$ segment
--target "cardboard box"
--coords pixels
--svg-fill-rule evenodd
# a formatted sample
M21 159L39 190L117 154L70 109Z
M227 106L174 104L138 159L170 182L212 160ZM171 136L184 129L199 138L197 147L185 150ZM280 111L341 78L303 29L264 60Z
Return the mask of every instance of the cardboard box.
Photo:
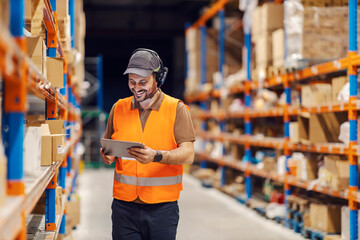
M346 157L342 156L333 155L329 155L324 157L325 164L325 168L327 172L327 174L326 183L334 190L342 191L348 188L349 184L349 163Z
M309 158L305 158L297 161L297 167L296 178L304 181L317 179L317 173L318 171L317 162L315 159L311 159L309 156Z
M34 64L43 75L46 76L46 49L47 49L43 37L28 37L26 38L27 42L27 51L28 55Z
M276 158L270 157L266 157L263 159L264 169L267 172L274 172L276 171L277 163Z
M319 230L328 233L340 233L341 231L341 206L333 205L325 205L313 203L311 203L310 206L310 219L311 227L317 230Z
M297 122L290 122L289 127L290 142L294 143L298 143L300 141L299 132L299 123Z
M70 201L67 204L67 216L69 216L72 220L72 226L75 226L79 224L80 222L80 197L77 195L76 194L72 194Z
M347 112L333 112L335 113L312 114L310 115L309 124L309 139L311 143L319 143L340 142L338 139L340 132L340 125L348 120Z
M57 0L56 3L56 8L57 18L60 19L61 19L69 15L69 0Z
M285 51L284 32L284 30L282 29L278 29L272 33L272 50L273 66L278 67L282 67L284 63Z
M47 57L46 63L47 69L47 78L50 83L56 88L63 88L64 86L63 64L63 59L61 58L55 58Z
M348 80L346 76L342 76L344 77L340 77L334 78L332 80L332 102L335 103L339 103L339 100L338 102L337 97L339 93L343 87L347 82Z
M283 28L284 18L284 11L283 4L264 3L260 8L261 8L260 19L260 32L273 31L280 28Z
M10 12L10 5L8 0L0 0L0 21L3 26L7 27L9 26Z
M186 50L189 51L195 51L200 49L200 32L198 28L191 28L186 31Z
M258 37L261 33L261 13L262 15L261 7L256 7L253 11L251 17L251 36L253 41L258 38Z
M51 134L65 134L65 131L64 120L46 120L44 123L49 125L49 129Z
M323 83L317 83L319 84L315 84L302 86L301 91L301 105L304 107L309 107L321 104L329 103L330 105L332 101L332 99L331 84Z
M309 125L310 113L302 113L298 115L299 134L299 141L303 144L308 144L310 143L309 130Z
M267 66L272 65L272 33L270 32L264 32L259 35L259 36L255 43L256 61L256 68L264 68Z
M64 157L64 135L62 134L52 134L52 151L53 155L52 157L53 161L62 161Z

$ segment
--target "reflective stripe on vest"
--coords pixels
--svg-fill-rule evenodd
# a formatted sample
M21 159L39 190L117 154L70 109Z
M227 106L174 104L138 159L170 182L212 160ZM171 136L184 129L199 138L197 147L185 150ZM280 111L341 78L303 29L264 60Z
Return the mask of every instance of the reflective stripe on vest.
M136 161L138 161L134 158L132 158L122 157L121 159L125 160Z
M183 175L177 175L179 176L167 177L148 177L150 178L144 177L139 177L138 180L139 186L159 186L174 185L182 183L182 179ZM121 183L131 185L137 185L137 177L131 176L122 175L118 173L115 171L114 179L118 182Z

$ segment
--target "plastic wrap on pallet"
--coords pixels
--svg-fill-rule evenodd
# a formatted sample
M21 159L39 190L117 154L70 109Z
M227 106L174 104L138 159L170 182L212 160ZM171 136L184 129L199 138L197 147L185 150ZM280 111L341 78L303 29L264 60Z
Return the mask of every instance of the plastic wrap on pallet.
M299 0L289 0L284 2L285 12L284 18L286 41L286 61L289 66L286 67L296 67L301 68L310 65L333 59L342 58L347 56L348 42L348 29L347 25L348 19L348 7L304 7Z
M302 58L301 53L302 45L303 23L303 14L304 8L300 1L301 0L288 0L284 2L284 24L286 39L286 51L285 49L286 57L286 62L290 60L296 60Z

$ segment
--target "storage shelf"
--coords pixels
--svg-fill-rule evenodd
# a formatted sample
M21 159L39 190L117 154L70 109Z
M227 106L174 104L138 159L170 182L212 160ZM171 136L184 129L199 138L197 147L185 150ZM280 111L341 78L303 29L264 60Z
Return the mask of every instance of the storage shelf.
M310 152L319 153L331 154L348 155L349 153L349 148L345 144L339 143L330 143L306 145L302 144L296 144L290 142L284 138L261 137L241 135L237 135L229 133L223 133L219 135L215 135L208 133L204 131L199 131L196 135L206 140L213 140L222 142L227 141L243 145L248 144L251 146L255 146L260 147L278 149L284 149L286 146L289 150L298 151ZM353 147L353 154L360 157L360 146Z
M242 112L225 112L221 111L217 113L212 113L209 111L201 111L198 115L193 117L197 117L201 119L216 119L220 121L227 119L245 118L247 116L250 118L259 118L276 117L280 117L284 116L285 111L285 107L274 107L274 108L263 110L246 109ZM301 107L303 108L291 107L291 106L287 108L287 112L289 116L296 116L300 114L307 113L316 114L320 113L341 112L345 112L351 109L355 110L360 111L360 100L356 100L354 103L348 104L350 103L345 103L325 104L312 107Z
M304 80L313 77L331 73L336 72L347 69L349 62L349 58L344 58L332 61L316 65L300 70L295 71L294 73L290 73L281 75L274 77L268 78L263 84L264 88L269 88L277 86L285 83L285 81L294 82ZM213 90L209 92L201 92L197 94L190 96L186 96L186 101L190 103L198 101L203 101L211 96L217 98L221 96L219 90ZM244 92L245 88L241 83L228 89L227 91L232 94ZM250 89L253 90L257 89L259 87L260 83L256 81L250 81ZM351 60L353 64L360 65L360 55L355 55Z
M24 198L25 197L7 197L5 201L5 205L1 207L0 216L0 239L5 240L11 240L15 239L15 238L22 228L22 211L21 213L22 208L21 208Z
M45 77L41 73L35 66L31 61L20 49L15 43L15 42L11 36L8 29L1 25L0 26L0 30L2 34L0 36L0 71L6 76L3 81L9 81L14 82L20 84L19 79L12 77L17 75L13 71L18 68L21 68L17 64L23 62L28 70L29 77L27 81L27 90L36 96L43 100L47 99L53 102L57 101L59 109L66 109L70 108L68 112L75 112L74 108L69 104L68 104L66 99L60 94L57 91ZM6 58L9 61L5 61ZM56 94L56 100L54 99Z
M280 175L275 172L266 172L265 170L256 168L256 166L249 163L244 163L239 160L233 161L235 160L227 161L226 162L225 158L213 158L209 156L205 153L196 153L199 159L208 161L216 163L220 166L225 166L230 167L234 169L249 173L249 174L264 178L270 179L276 181L284 183L287 181L288 184L311 191L313 191L325 194L331 196L346 199L348 199L348 191L336 191L326 186L322 186L316 182L308 181L302 181L297 179L293 176L284 176ZM360 193L357 193L359 197L360 202Z
M55 33L56 31L57 40L58 46L57 44L57 49L61 57L65 56L63 54L61 43L59 36L60 36L59 31L55 26L55 20L50 2L50 0L44 0L45 5L43 17L45 27L47 31L51 33Z
M47 187L54 175L56 170L60 167L64 160L68 152L73 145L80 139L80 134L71 141L66 142L64 157L63 161L58 162L54 162L51 166L43 166L40 168L40 172L38 176L27 176L24 178L25 186L25 197L7 197L5 205L1 207L0 216L0 239L14 239L16 235L22 227L21 213L24 212L26 216L31 213L33 209ZM65 203L71 191L72 181L75 175L73 169L70 175L66 177L66 190ZM64 213L64 205L62 211ZM49 239L47 238L39 238L42 239ZM47 231L45 234L48 235Z

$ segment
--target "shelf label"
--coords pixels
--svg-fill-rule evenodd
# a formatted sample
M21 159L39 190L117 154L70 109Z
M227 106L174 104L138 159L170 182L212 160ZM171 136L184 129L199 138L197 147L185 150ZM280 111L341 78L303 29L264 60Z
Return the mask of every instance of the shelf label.
M340 149L340 153L343 154L344 152L343 146L341 146Z
M317 67L313 67L315 66L311 67L311 70L313 74L317 74L318 72L318 71Z
M357 155L360 155L360 149L357 149Z
M339 69L341 68L341 63L340 62L335 60L336 61L333 61L334 68L335 67Z
M360 107L360 102L358 101L357 100L356 108L359 109Z
M330 112L333 110L333 106L331 105L330 106L329 104L328 109Z
M321 148L320 146L317 146L316 150L317 148L317 152L320 152Z
M331 147L333 146L329 146L328 150L330 154L331 153L332 153L333 148Z
M320 112L321 111L321 107L319 106L317 106L317 112Z
M280 77L278 75L276 78L277 83L281 83L282 81Z
M344 104L341 104L340 106L340 110L344 110Z

